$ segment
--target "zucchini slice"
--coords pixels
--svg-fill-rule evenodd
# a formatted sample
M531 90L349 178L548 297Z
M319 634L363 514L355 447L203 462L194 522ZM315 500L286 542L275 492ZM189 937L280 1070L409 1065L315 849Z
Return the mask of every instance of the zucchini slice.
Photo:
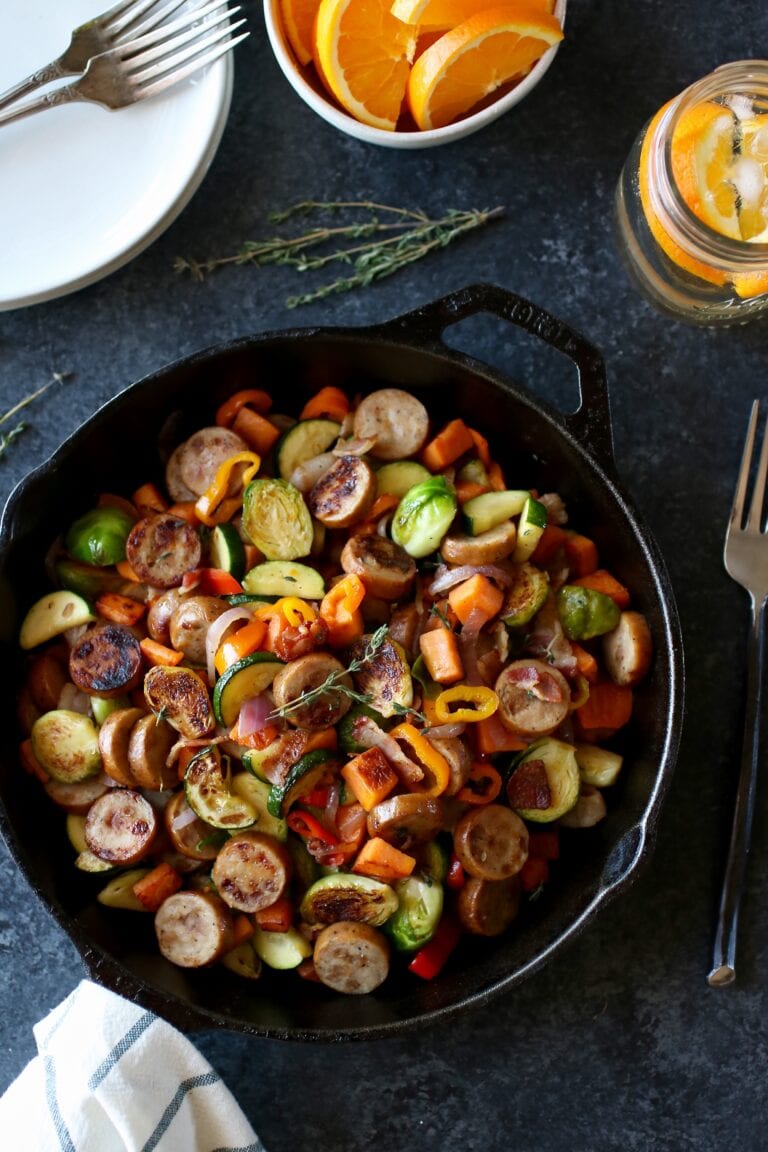
M231 789L234 794L245 800L253 807L257 814L258 831L270 835L280 842L285 843L288 837L288 829L286 821L275 817L268 811L268 801L271 788L270 784L245 771L234 773L231 782Z
M71 628L92 622L96 618L88 602L77 593L67 589L63 589L48 593L33 604L25 616L20 629L19 642L22 649L28 650L43 644Z
M261 960L254 948L251 940L247 940L224 954L220 961L221 965L238 975L246 979L255 980L261 976L262 965Z
M477 457L473 457L466 462L459 470L457 477L457 481L465 483L474 483L489 487L489 477L485 466L481 460Z
M286 970L295 968L312 954L312 946L298 930L292 927L286 932L272 932L256 927L251 943L256 954L268 967L279 970Z
M223 523L213 528L208 539L208 557L211 567L223 570L229 573L238 581L242 580L245 570L245 550L243 542L234 526L229 523Z
M401 499L413 486L431 480L431 474L427 468L415 461L409 460L391 462L382 466L376 473L377 489L377 497L389 493Z
M511 559L517 563L522 563L530 558L535 550L547 524L547 511L545 506L533 498L529 496L525 502L521 512L518 527L516 547Z
M275 456L280 477L289 482L295 469L309 460L328 451L339 437L341 425L329 419L314 418L299 421L285 432L276 445Z
M521 490L504 490L484 493L469 500L463 505L462 512L466 530L469 535L476 536L493 528L514 516L520 514L530 497L530 492Z
M98 893L96 898L98 902L107 907L142 912L147 912L147 908L133 892L133 885L147 875L150 870L149 868L135 868L123 871L109 881L103 889Z
M302 495L293 485L282 479L261 478L251 481L246 487L243 498L242 525L248 537L268 558L276 560L292 560L310 555L314 534L311 515Z
M248 828L256 823L258 815L251 803L241 795L232 792L228 757L222 758L216 746L210 746L201 750L189 763L184 778L184 785L187 802L199 818L215 828L233 832Z
M528 563L524 563L516 568L513 581L506 593L503 607L500 615L502 620L507 626L516 628L528 623L542 607L546 599L549 586L549 577L546 572Z
M330 764L338 758L326 749L316 749L301 757L289 770L283 782L279 784L273 784L270 790L267 804L268 812L280 820L299 797L313 788L324 776Z
M295 596L308 600L321 600L325 594L325 584L321 574L307 565L277 560L271 560L258 565L248 571L242 581L245 591L251 596L279 597L288 596Z
M262 694L270 685L283 663L270 652L254 652L229 667L217 681L214 690L212 700L213 709L217 722L230 728L235 724L243 702Z
M532 747L516 761L516 766L532 760L543 761L550 791L550 805L545 809L514 809L522 819L535 823L547 823L557 819L573 808L579 797L581 780L574 746L553 738L545 738Z

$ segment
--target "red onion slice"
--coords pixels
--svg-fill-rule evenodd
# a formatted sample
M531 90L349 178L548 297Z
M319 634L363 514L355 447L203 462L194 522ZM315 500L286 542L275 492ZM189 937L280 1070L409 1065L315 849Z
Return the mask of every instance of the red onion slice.
M354 739L366 748L377 747L381 750L398 772L402 781L408 785L416 784L423 779L424 774L422 769L407 757L395 740L381 729L370 717L362 716L355 721L353 728Z
M424 735L429 739L449 739L462 736L466 729L466 725L463 721L459 723L448 723L430 727L424 730Z
M269 718L274 707L274 702L266 693L245 701L240 708L237 731L239 736L244 738L256 732L263 730L270 722Z
M248 622L253 619L253 612L243 604L231 608L218 617L209 627L206 636L205 648L206 652L206 666L209 684L213 686L215 679L215 655L222 638L230 626L239 619Z
M364 438L355 438L346 440L340 439L332 450L332 454L336 457L351 456L362 456L370 452L377 442L378 437L374 435Z
M326 452L311 458L296 467L292 473L290 479L291 484L304 494L309 492L335 462L336 458L332 453Z
M437 595L465 581L474 575L481 574L494 581L503 587L508 587L512 582L512 575L496 565L463 565L450 569L441 565L436 571L435 576L428 590L430 594Z
M175 816L171 822L171 830L178 831L191 824L198 818L196 813L190 806L186 806Z

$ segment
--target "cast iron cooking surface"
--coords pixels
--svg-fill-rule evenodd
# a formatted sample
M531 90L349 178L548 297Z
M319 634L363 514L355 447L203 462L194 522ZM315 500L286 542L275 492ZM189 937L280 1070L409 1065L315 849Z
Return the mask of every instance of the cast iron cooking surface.
M104 909L94 899L103 881L74 870L62 812L43 799L39 784L18 769L18 734L5 725L0 746L0 790L4 834L13 855L40 898L75 941L95 979L154 1010L184 1029L223 1027L271 1037L297 1039L367 1039L407 1028L487 999L535 971L554 950L587 924L606 900L627 884L649 852L661 799L674 764L682 709L682 649L673 597L661 556L616 480L601 359L586 342L533 305L490 286L476 286L375 329L312 329L267 333L203 351L166 368L126 390L104 407L11 495L0 530L0 600L6 663L20 683L22 659L16 645L19 622L30 603L47 589L42 560L56 535L102 491L128 493L148 478L162 482L162 456L189 433L212 420L217 404L235 390L256 385L272 391L275 411L297 413L305 399L326 382L354 392L396 385L418 394L438 424L457 414L486 434L511 486L560 491L567 503L572 523L594 538L606 563L632 590L634 606L648 616L656 652L651 675L637 691L632 725L615 746L628 754L624 770L609 800L609 817L594 829L563 834L563 857L554 882L523 913L503 939L465 939L439 979L427 984L402 972L369 997L344 998L290 973L265 972L258 982L245 982L223 968L191 972L168 965L157 953L151 917ZM563 416L484 364L448 349L439 338L446 325L479 310L491 311L538 334L579 362L583 405L575 416Z

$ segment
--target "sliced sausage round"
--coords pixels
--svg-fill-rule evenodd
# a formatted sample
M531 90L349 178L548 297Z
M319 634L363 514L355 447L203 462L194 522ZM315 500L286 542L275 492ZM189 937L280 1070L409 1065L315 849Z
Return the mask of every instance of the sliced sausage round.
M412 587L417 570L415 561L404 549L393 541L377 534L367 536L352 536L347 542L341 554L341 566L345 572L358 575L371 596L390 601L404 598Z
M163 811L163 819L167 833L176 852L191 860L200 861L211 861L215 859L220 847L211 840L211 827L197 816L189 805L184 792L180 791L173 794Z
M160 952L170 962L183 968L199 968L214 964L233 944L233 924L231 914L223 901L212 892L202 891L182 891L169 896L161 905L155 916L155 929Z
M367 994L382 984L388 975L390 950L385 936L375 928L367 924L355 922L337 922L326 927L320 932L314 946L313 961L315 972L322 983L338 992L353 995Z
M214 482L219 467L232 456L249 450L248 444L236 433L223 427L211 426L199 430L180 446L178 464L178 473L182 483L197 496L202 495Z
M195 502L197 495L185 483L181 474L181 465L185 444L180 444L172 453L167 462L165 470L165 481L168 492L174 502Z
M389 635L391 639L402 647L412 662L418 654L418 641L420 618L419 612L414 603L408 603L394 609L389 619Z
M344 665L333 656L323 652L314 652L292 661L279 671L271 685L276 708L280 709L298 700L303 694L321 686L331 674L338 678L335 682L351 689L352 683L349 676L344 675ZM306 704L290 711L285 717L291 724L302 728L319 729L333 726L344 716L351 706L351 700L345 693L331 689L319 694Z
M110 713L99 728L98 740L104 771L117 783L128 788L134 788L137 783L132 773L128 757L129 742L134 725L146 715L140 708L122 708Z
M400 389L387 388L373 392L362 400L355 411L353 427L355 437L359 439L375 438L375 443L371 450L371 455L381 460L397 460L415 455L425 443L429 429L429 418L426 408L416 397Z
M431 841L443 827L443 808L439 798L425 796L414 793L406 793L388 798L375 805L367 815L368 836L381 838L406 853L413 847Z
M559 670L537 659L520 659L507 665L496 680L495 690L499 698L499 716L505 726L520 735L533 738L551 734L566 718L570 709L571 696L568 682Z
M440 545L440 554L447 563L473 566L496 563L508 557L514 550L516 543L516 527L512 521L507 521L476 536L472 536L458 532L447 534Z
M53 648L36 655L30 666L27 681L28 687L35 705L41 712L49 711L57 708L63 687L69 681L66 653Z
M652 642L650 630L646 619L641 613L634 611L623 611L616 628L604 636L602 641L603 655L607 671L615 684L622 686L634 686L648 673L652 655Z
M270 906L283 895L291 873L290 858L285 848L271 836L249 831L232 837L219 851L212 870L212 879L222 899L231 907L246 913L254 913Z
M164 719L186 739L201 739L215 729L215 719L208 690L199 675L190 669L158 665L149 669L144 678L144 695L149 707L154 713L163 715Z
M141 717L134 725L130 735L127 753L130 769L137 786L152 791L160 791L173 788L178 782L178 774L175 767L167 765L166 760L176 739L176 732L165 720L150 714Z
M96 775L80 781L69 783L59 781L49 778L44 785L45 792L53 802L68 812L79 815L85 815L94 801L106 793L110 785L109 778L103 773Z
M138 639L130 628L110 622L105 622L88 629L73 646L70 652L69 665L70 676L75 685L87 694L110 698L129 692L139 684L143 669L143 658Z
M146 622L148 632L151 638L166 646L171 646L170 627L170 621L174 611L184 599L178 588L172 588L153 599L149 605Z
M139 579L157 588L169 588L181 585L184 574L199 567L202 554L202 546L199 533L194 526L168 513L158 513L138 521L126 539L126 557Z
M521 891L521 886L518 876L499 881L490 881L470 876L459 891L457 901L457 910L460 921L465 930L473 934L491 937L501 935L515 919L519 910Z
M483 880L498 881L517 874L523 866L528 856L529 835L526 826L520 817L509 808L494 803L467 811L459 820L454 831L454 849L466 871L471 875Z
M376 477L371 467L362 457L350 456L341 456L321 477L312 488L307 498L309 508L313 516L328 527L338 529L347 527L363 519L372 505L376 495Z
M455 796L466 784L469 777L472 765L472 755L465 741L459 737L449 737L439 738L430 736L428 730L426 734L430 742L448 763L450 774L449 783L444 792L444 796Z
M191 664L206 665L206 639L209 627L220 616L229 609L228 603L213 596L195 595L182 598L170 617L169 632L172 647L181 652Z
M102 860L118 865L129 865L145 857L152 847L158 828L155 812L148 800L135 790L119 788L112 788L91 805L86 818L84 833L88 849Z

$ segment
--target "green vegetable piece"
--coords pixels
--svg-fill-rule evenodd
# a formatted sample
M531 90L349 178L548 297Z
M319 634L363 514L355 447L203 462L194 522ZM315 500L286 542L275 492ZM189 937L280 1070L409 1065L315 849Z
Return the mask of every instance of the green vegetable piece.
M89 599L94 599L105 592L113 592L142 600L147 587L143 584L124 579L116 570L82 563L68 557L57 561L55 567L57 580L62 587Z
M233 773L230 786L232 794L243 799L253 808L257 815L258 831L269 835L282 842L287 841L288 831L286 822L275 818L268 811L267 806L270 789L270 784L258 778L247 771Z
M315 569L307 565L285 561L272 560L257 565L249 570L245 575L242 582L246 592L251 599L257 598L267 600L288 596L295 596L308 600L320 600L325 594L325 585L322 575Z
M22 623L19 636L19 642L22 649L28 650L43 644L71 628L92 622L96 618L86 600L76 593L68 590L59 590L47 594L34 603L27 613Z
M431 474L427 468L415 461L406 460L404 461L393 461L382 466L376 473L377 489L377 497L388 493L400 499L414 486L431 479Z
M467 461L460 469L457 475L457 481L464 483L474 483L485 486L488 486L490 482L488 474L484 464L479 458L475 457Z
M296 468L313 458L329 451L339 437L341 426L337 421L321 418L314 418L299 421L283 433L275 448L275 455L280 476L284 480L289 481Z
M221 756L216 746L209 746L203 749L189 762L184 779L185 795L189 806L199 818L215 828L233 832L253 826L258 819L258 814L249 799L232 791L229 758Z
M310 924L328 924L343 920L363 922L378 928L398 910L398 898L394 889L388 884L367 876L339 872L319 878L306 892L301 902L300 911L301 919Z
M210 566L230 573L238 581L242 580L245 569L245 547L233 524L225 523L214 527L211 531L208 540L208 558Z
M256 954L268 967L278 970L288 970L296 967L312 954L312 946L298 930L292 927L286 932L267 931L257 926L251 944Z
M385 923L384 930L391 940L396 950L403 952L411 952L417 950L429 941L435 932L443 911L443 886L430 878L413 875L396 883L394 887L399 901L399 907L392 917Z
M72 524L65 535L65 548L74 559L85 563L103 567L115 564L125 559L125 544L135 522L133 518L121 509L109 505L90 510Z
M557 593L557 609L564 631L571 640L584 640L599 636L611 631L618 625L620 618L620 609L610 597L596 590L576 585L564 585Z
M110 698L91 697L90 702L91 710L94 720L100 727L110 714L115 711L129 708L132 706L129 697L125 696L119 696Z
M522 490L505 490L488 492L474 497L464 504L462 511L465 528L469 535L478 536L505 522L512 517L521 513L530 497L530 493Z
M343 752L355 754L362 753L367 749L354 739L353 732L355 721L362 716L366 716L373 720L379 727L386 728L387 722L380 712L364 703L355 703L337 725L337 730L340 748Z
M269 652L254 652L231 665L217 680L212 697L213 712L217 721L229 729L233 726L245 701L260 695L269 687L284 663Z
M402 547L414 558L423 558L436 551L456 515L457 503L454 490L442 476L436 476L414 486L402 498L394 514L391 531L393 540Z
M549 576L546 572L528 563L524 563L515 568L513 580L506 593L500 619L509 627L516 628L528 623L542 607L546 599L549 585Z
M98 729L93 720L84 714L65 709L55 709L42 714L34 723L31 734L32 747L36 758L53 779L66 784L76 783L96 774L101 770L102 764L98 741Z
M424 696L429 700L435 700L444 690L444 685L439 684L431 678L428 672L422 654L416 658L411 670L412 677L418 681L422 688Z
M545 506L530 496L525 502L520 515L515 549L512 555L512 560L517 563L522 563L530 558L535 550L547 524L547 511Z
M355 687L383 717L389 718L410 708L413 702L413 684L410 670L402 647L386 636L377 647L375 653L353 672ZM355 660L360 660L371 644L373 636L367 633L348 650Z
M332 753L323 749L316 749L301 757L297 763L291 766L283 782L272 786L267 803L268 813L277 818L282 818L299 796L315 787L326 773L329 764L337 758Z
M553 738L545 738L528 749L517 761L516 767L528 761L543 761L550 793L550 806L542 809L516 809L521 818L532 823L547 823L558 819L573 808L579 798L580 788L580 775L574 746Z
M293 485L282 479L260 478L253 481L244 489L242 523L248 538L270 559L289 560L301 558L310 554L314 533L311 515L302 495Z

